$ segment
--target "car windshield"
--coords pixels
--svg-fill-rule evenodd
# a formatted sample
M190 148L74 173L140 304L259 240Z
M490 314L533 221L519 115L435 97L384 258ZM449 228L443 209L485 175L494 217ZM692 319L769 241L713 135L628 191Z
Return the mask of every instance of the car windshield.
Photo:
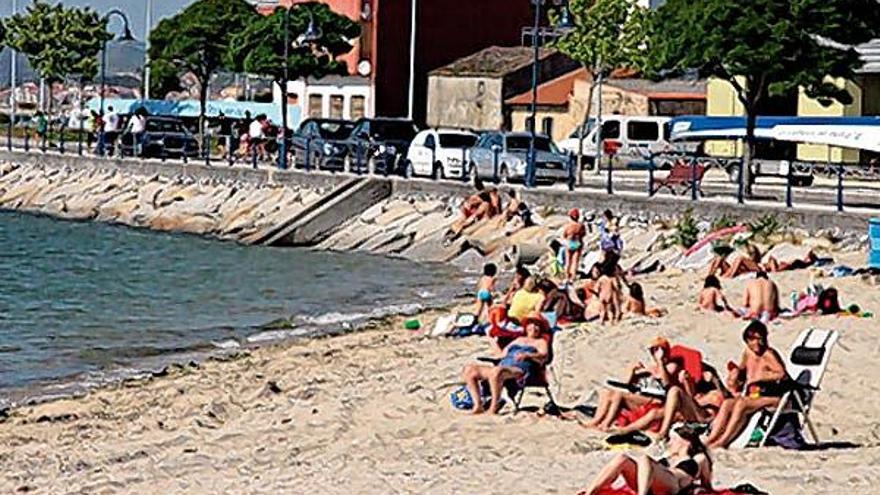
M583 124L574 129L572 133L568 138L580 138L581 136L580 132L583 127L583 136L587 136L596 126L596 119L591 117L586 124Z
M411 141L415 135L415 129L411 123L404 121L374 121L370 123L370 129L372 137L383 140L392 140Z
M510 150L527 150L530 148L531 136L511 136L507 138L507 148ZM535 141L535 149L539 151L544 151L556 153L559 151L558 150L553 142L545 136L536 136Z
M183 133L184 130L180 122L167 120L162 120L148 119L146 125L146 132L169 133Z
M439 137L440 146L443 148L469 148L475 145L477 137L473 135L461 134L440 134Z
M325 121L318 124L319 132L320 136L325 139L341 140L349 137L354 127L354 123L345 122Z

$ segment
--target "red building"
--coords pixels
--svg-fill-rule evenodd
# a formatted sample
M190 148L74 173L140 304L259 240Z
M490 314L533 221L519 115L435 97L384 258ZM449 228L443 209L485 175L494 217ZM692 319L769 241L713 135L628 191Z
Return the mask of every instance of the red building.
M530 0L316 0L329 5L333 10L361 23L362 35L352 53L345 57L351 74L369 77L374 97L372 105L377 116L407 116L409 109L410 54L413 5L416 10L414 65L413 118L421 123L425 120L428 72L492 45L512 46L520 44L521 28L531 24L533 13ZM253 0L261 11L268 13L279 7L311 2L315 0Z

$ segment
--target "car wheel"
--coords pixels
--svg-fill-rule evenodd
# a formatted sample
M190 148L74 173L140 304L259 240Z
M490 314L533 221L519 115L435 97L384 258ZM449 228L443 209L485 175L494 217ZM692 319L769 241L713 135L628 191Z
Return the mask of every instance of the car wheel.
M506 165L502 164L500 168L498 179L498 183L503 184L508 184L510 181L509 175L509 171Z

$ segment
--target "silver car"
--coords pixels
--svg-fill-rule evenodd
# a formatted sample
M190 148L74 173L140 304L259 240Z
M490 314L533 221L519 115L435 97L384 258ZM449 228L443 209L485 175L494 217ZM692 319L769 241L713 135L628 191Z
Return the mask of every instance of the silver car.
M522 182L525 178L531 139L531 134L523 132L487 132L482 135L470 152L470 162L469 166L471 175L484 179L497 180L501 182ZM537 135L535 141L536 181L545 182L565 181L569 179L570 157L558 149L551 139L543 135Z

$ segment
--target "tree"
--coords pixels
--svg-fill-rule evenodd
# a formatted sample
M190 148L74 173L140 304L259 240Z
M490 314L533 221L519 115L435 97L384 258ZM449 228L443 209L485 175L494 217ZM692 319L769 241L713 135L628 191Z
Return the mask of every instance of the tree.
M261 17L250 4L244 0L199 0L174 16L163 20L150 32L150 58L154 74L161 85L168 85L168 75L173 68L178 77L186 73L192 73L199 82L200 120L199 124L200 134L204 134L204 126L209 83L212 76L220 69L225 67L226 55L233 35L245 29Z
M98 56L105 42L113 36L106 29L106 20L93 10L89 8L66 7L62 4L52 5L40 0L35 0L25 12L14 15L6 21L5 44L26 55L32 67L50 83L62 80L71 75L78 75L80 82L96 77L98 66Z
M584 121L579 133L578 164L582 159L583 140L586 126L592 110L595 82L601 78L608 77L611 71L621 68L639 69L644 65L647 21L650 12L637 4L636 0L571 0L568 6L575 19L575 27L555 43L556 47L572 59L582 64L591 77L591 84Z
M290 14L288 41L292 45L288 46L287 75L291 80L307 77L322 77L329 74L346 74L346 64L336 59L341 55L348 53L353 47L353 42L360 34L360 26L350 19L334 12L325 4L308 3L299 5L288 12L283 8L277 8L273 14L250 24L245 30L233 37L228 54L229 65L239 72L269 76L280 86L285 76L284 51L286 16ZM323 34L318 40L308 43L297 43L296 39L306 31L311 18ZM286 110L286 98L282 98L284 105ZM282 88L282 93L286 92L286 88Z
M752 176L751 164L754 153L754 130L761 103L770 96L781 96L802 89L806 95L827 106L835 101L845 104L851 103L853 97L836 83L836 78L851 79L862 63L854 46L880 36L880 9L876 0L743 0L736 2L725 0L670 0L656 12L650 42L650 67L654 74L675 73L696 69L704 76L717 77L730 83L746 114L746 143L743 159L743 179L746 194L751 195Z

